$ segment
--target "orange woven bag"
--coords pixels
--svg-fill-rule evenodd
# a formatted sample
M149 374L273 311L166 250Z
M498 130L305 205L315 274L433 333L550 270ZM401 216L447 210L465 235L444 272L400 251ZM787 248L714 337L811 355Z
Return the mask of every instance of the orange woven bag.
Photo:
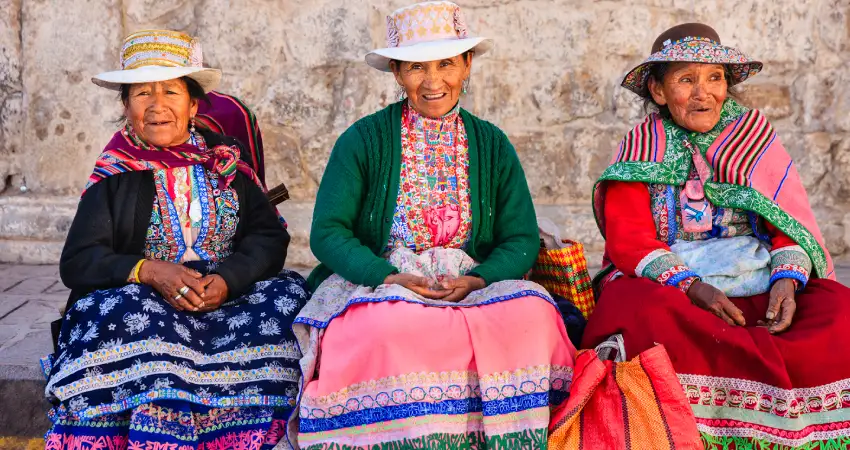
M590 276L588 270L583 245L579 242L560 238L557 228L550 221L538 219L539 227L542 236L540 249L537 260L530 273L529 279L541 285L551 293L565 298L577 307L585 318L589 317L595 306L595 300Z

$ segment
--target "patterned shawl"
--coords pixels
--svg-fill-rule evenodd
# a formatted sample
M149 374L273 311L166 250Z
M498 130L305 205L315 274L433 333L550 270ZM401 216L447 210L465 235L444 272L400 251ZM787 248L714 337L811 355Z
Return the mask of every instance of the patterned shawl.
M263 147L262 135L255 115L241 100L233 96L212 91L207 94L209 102L199 102L198 112L195 118L198 123L217 133L236 138L242 143L249 155L256 173L265 186L265 177Z
M142 171L183 167L201 164L209 170L218 174L224 186L229 186L238 171L246 175L265 192L265 189L256 174L249 165L240 160L240 152L238 148L221 145L202 150L194 145L188 143L166 148L159 148L147 145L137 138L128 124L123 130L116 132L97 160L83 193L95 184L113 175L133 171Z
M627 133L611 163L594 186L593 196L594 212L600 230L605 236L604 200L608 181L624 181L676 185L684 185L692 162L692 155L684 143L687 139L697 147L711 169L711 181L705 182L705 195L715 205L726 208L735 208L754 212L781 230L805 250L811 259L817 276L821 278L835 279L833 264L810 206L805 190L795 166L766 117L757 110L750 110L727 98L723 106L719 123L711 131L704 133L689 132L656 114L650 114L644 122ZM613 268L606 255L601 278Z

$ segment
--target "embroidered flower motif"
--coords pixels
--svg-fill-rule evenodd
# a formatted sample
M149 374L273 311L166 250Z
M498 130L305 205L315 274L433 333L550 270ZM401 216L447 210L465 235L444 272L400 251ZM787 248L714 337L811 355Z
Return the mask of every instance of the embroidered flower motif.
M289 315L293 313L296 309L298 305L296 300L287 296L281 296L274 300L275 306L277 311L284 315Z
M120 289L121 292L126 294L129 295L137 295L140 293L140 289L139 285L135 284L128 284Z
M189 329L184 325L176 322L173 326L176 333L183 339L188 342L191 342L191 333Z
M245 325L248 325L252 322L252 318L248 312L243 312L227 319L228 326L230 330L238 329Z
M82 331L81 326L82 325L78 324L70 331L69 343L72 343L78 340L79 340L82 335Z
M205 398L211 398L214 396L210 392L208 388L200 388L196 390L195 389L195 393L198 397Z
M75 309L79 311L83 312L87 311L89 307L91 307L94 303L94 299L90 296L84 297L78 300L75 305Z
M226 317L226 316L225 312L219 309L219 310L212 311L204 315L204 318L208 320L214 320L218 322L219 322L223 321Z
M255 294L251 294L248 298L248 303L255 305L259 304L264 303L267 299L266 295L261 293L253 293Z
M124 316L124 321L126 325L126 330L129 334L133 335L137 334L141 332L145 329L150 326L150 322L148 314L138 313L134 313L132 314L128 314Z
M154 382L152 386L152 389L156 390L173 388L172 387L173 385L173 381L172 381L167 378L159 378L154 381Z
M209 325L193 317L189 316L187 318L189 322L195 330L205 330L209 328Z
M84 396L78 396L73 398L69 402L69 407L72 412L78 412L89 407L88 402L88 398Z
M116 338L109 340L100 342L98 346L99 349L114 348L122 345L123 341L121 338ZM114 324L113 327L114 329Z
M466 39L469 35L468 27L463 14L459 8L455 8L454 13L454 20L455 30L459 39Z
M93 366L95 367L90 367L86 369L85 375L84 378L96 377L102 374L102 368L98 366Z
M259 292L267 288L271 285L273 281L271 280L263 280L254 284L254 287L253 292Z
M147 299L142 300L142 307L143 311L155 313L163 315L168 314L164 307L160 303L155 300L150 298L145 298Z
M117 386L112 392L113 401L115 402L120 401L132 395L132 391L129 389L122 386Z
M235 333L231 333L226 335L214 338L212 341L213 349L217 349L227 345L235 341L236 337Z
M296 295L300 298L306 298L306 291L300 286L296 284L291 284L287 286L287 290L288 292Z
M82 342L90 342L94 339L98 338L98 324L94 323L90 324L89 328L85 334L81 339Z
M121 296L111 296L113 297L108 297L103 300L100 304L99 308L101 316L106 316L115 306L121 302Z
M281 331L278 320L274 318L270 318L270 319L260 322L259 333L264 336L269 336L280 335Z
M391 48L399 46L399 34L393 18L391 16L387 16L387 33L386 37L387 43L387 47Z
M259 395L263 392L262 391L258 386L253 385L246 387L241 393L241 395L247 396L254 395Z

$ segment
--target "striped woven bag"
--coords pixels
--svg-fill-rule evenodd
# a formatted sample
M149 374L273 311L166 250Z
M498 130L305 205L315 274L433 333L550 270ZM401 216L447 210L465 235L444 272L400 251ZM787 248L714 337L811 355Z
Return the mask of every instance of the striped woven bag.
M538 218L538 226L542 237L540 249L537 260L529 275L529 279L541 285L551 293L559 295L567 299L577 307L585 318L589 317L595 306L595 300L583 247L579 242L560 238L560 234L555 225L547 219Z

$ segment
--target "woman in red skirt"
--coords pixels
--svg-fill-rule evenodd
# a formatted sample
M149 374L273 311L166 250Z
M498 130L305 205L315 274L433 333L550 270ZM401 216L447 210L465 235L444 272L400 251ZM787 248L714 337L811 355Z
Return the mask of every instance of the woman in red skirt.
M590 348L616 333L623 333L630 358L657 344L665 345L693 408L706 448L847 448L850 444L850 290L835 281L833 266L796 169L766 116L742 106L729 97L729 88L758 73L763 65L722 44L716 32L704 24L683 24L666 31L655 41L650 58L627 75L622 85L641 96L655 112L627 135L593 191L596 217L607 244L604 268L595 281L601 297L586 329L583 346Z

